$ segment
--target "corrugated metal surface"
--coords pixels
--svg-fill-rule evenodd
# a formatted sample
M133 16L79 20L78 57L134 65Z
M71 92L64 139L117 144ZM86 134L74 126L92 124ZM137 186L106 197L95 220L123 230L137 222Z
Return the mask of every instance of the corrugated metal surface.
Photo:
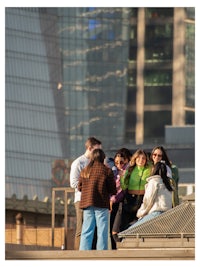
M161 234L168 235L176 235L177 237L177 234L184 235L190 235L188 236L194 235L195 231L195 207L194 203L186 201L182 203L174 208L164 213L153 219L135 227L131 229L129 228L124 231L119 233L119 237L124 237L140 235L145 236L155 236L153 237L160 236Z

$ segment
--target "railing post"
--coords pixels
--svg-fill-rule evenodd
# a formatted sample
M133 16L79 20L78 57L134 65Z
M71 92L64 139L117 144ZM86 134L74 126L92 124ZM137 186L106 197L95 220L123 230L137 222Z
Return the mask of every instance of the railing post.
M52 247L54 247L54 239L55 221L55 195L56 191L64 191L64 229L65 227L64 236L64 246L66 250L67 248L67 243L68 225L68 193L73 193L74 191L75 190L69 187L62 187L60 188L52 188Z
M65 202L64 209L64 219L65 235L64 239L65 245L65 249L67 249L67 240L68 224L68 202L67 204L68 194L66 189L64 192L64 204Z
M18 213L15 218L16 218L16 236L17 244L23 244L23 217L21 213Z
M52 247L54 247L54 235L55 221L55 192L53 187L52 190Z

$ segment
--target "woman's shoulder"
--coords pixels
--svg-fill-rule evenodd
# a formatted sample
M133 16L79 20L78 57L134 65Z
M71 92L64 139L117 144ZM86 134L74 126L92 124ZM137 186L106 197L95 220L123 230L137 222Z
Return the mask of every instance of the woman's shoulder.
M148 164L144 167L144 173L148 174L150 176L152 168L152 165Z
M148 164L143 168L146 170L151 170L153 165L149 164Z
M153 166L153 162L150 160L148 160L147 165L147 166L152 167Z
M156 183L160 183L161 180L162 182L161 176L159 175L154 175L147 178L148 183L149 182Z
M99 162L95 162L93 165L94 170L95 169L98 169L109 173L113 173L112 169L107 166L103 163Z

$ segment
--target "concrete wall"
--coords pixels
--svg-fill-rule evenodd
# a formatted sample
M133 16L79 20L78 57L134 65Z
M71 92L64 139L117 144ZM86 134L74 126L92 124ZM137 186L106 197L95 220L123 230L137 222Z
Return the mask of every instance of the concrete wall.
M165 128L165 140L166 144L194 144L195 142L195 127L194 125L176 126L166 125Z

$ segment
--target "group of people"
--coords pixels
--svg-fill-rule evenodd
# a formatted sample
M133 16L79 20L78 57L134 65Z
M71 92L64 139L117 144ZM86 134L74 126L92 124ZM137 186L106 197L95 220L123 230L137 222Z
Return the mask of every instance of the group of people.
M118 150L113 158L107 158L102 148L102 143L94 137L89 137L85 144L85 153L72 162L70 174L70 186L75 189L75 196L74 201L76 212L76 220L77 218L74 248L76 250L92 250L90 249L104 250L108 250L108 241L110 237L112 249L116 249L116 243L121 241L117 234L130 227L134 227L170 209L179 204L178 199L178 183L179 179L177 167L170 161L164 148L160 146L153 148L152 152L148 153L141 149L136 150L133 154L126 148L122 148Z

